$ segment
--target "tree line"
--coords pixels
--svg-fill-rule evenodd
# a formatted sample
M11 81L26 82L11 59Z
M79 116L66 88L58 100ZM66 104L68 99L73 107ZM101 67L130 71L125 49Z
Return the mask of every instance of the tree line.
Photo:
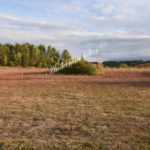
M110 67L114 68L112 67L118 68L123 64L125 64L130 67L135 67L146 63L150 63L150 60L145 61L141 60L135 60L131 61L104 61L103 63L105 68L106 67Z
M48 46L46 50L46 48L45 45L41 44L37 46L34 45L27 42L20 45L21 44L17 43L14 45L13 45L9 43L4 44L0 44L0 66L9 66L14 67L18 66L23 67L34 67L45 68L49 66L51 66L57 63L58 66L64 59L71 59L71 56L67 49L65 49L60 55L60 53L55 47L51 47L51 45Z

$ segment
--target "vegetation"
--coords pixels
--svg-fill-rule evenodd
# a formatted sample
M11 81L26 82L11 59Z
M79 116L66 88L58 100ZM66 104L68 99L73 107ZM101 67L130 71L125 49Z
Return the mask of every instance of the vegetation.
M147 64L142 64L137 67L139 68L150 68L150 63L145 63Z
M15 67L13 66L28 67L34 67L45 68L50 65L53 65L59 61L61 57L59 52L55 47L51 47L49 44L47 51L45 46L41 44L38 46L36 46L32 44L28 43L24 43L21 45L18 43L17 43L14 45L13 45L9 43L2 45L1 43L0 46L0 65L3 66L8 66ZM66 51L65 49L64 51Z
M48 76L41 74L48 69L42 68L0 67L0 138L0 150L50 150L56 149L61 150L142 150L150 150L150 96L149 92L150 86L150 71L148 68L138 69L106 69L104 76L84 76L80 75L76 76L72 75L54 75Z
M121 63L120 66L120 68L128 68L128 65L126 64Z
M93 65L94 64L88 63L87 62L83 57L81 60L76 62L77 63L74 63L71 65L59 71L59 73L67 74L71 74L78 75L76 74L85 75L98 75L99 73L98 71L100 70ZM71 59L70 62L72 61Z
M18 43L17 43L14 45L10 44L3 44L5 45L0 44L0 66L7 66L16 67L18 66L23 67L27 67L50 68L53 66L55 66L55 68L60 67L62 63L68 65L63 69L56 73L73 74L81 74L86 75L84 74L91 75L96 75L100 72L94 66L94 65L89 63L85 64L86 60L85 61L83 57L81 61L74 62L76 63L71 63L73 60L70 54L67 49L64 50L60 56L60 54L58 50L54 47L51 47L51 45L48 46L47 51L45 46L41 44L39 46L35 46L35 45L29 43L25 43L21 45Z
M60 53L55 47L51 47L51 45L49 45L46 50L46 46L41 44L38 46L36 46L32 44L28 43L23 43L21 46L18 42L14 45L10 44L11 43L7 43L5 44L0 44L0 66L4 66L17 67L17 66L24 67L32 67L45 68L49 68L53 66L58 67L58 68L62 66L62 64L67 64L67 66L57 71L57 74L61 73L62 74L72 74L91 75L104 74L104 72L103 67L102 67L95 68L93 64L87 63L87 61L82 58L81 61L76 61L76 63L69 64L74 61L75 63L75 59L72 59L72 58L68 50L66 48L60 55ZM140 68L149 67L150 61L134 60L136 61L107 61L103 62L105 68L123 68L134 67L138 66L138 68ZM100 64L103 66L102 63Z
M146 61L140 60L136 60L132 61L104 61L103 63L105 68L106 66L109 67L114 68L112 67L118 68L122 65L120 64L125 64L130 67L135 67L141 64L150 63L150 60Z

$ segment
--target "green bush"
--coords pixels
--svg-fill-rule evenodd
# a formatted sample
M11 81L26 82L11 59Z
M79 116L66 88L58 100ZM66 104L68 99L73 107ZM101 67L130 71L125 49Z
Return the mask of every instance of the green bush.
M120 66L120 68L128 68L128 65L126 64L121 63Z
M87 63L86 62L88 61L86 61L84 59L80 60L80 61L69 66L64 68L65 69L60 70L59 73L66 74L74 74L89 75L96 75L98 74L97 69L93 64Z
M97 75L98 73L96 68L93 64L89 63L84 66L83 67L83 74L92 75Z

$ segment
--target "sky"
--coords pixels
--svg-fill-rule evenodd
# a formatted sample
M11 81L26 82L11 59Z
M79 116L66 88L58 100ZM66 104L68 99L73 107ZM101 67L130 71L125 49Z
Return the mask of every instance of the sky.
M78 58L82 55L87 54L91 51L98 49L97 53L89 55L85 60L91 61L130 60L150 60L150 0L78 0L54 0L56 1L46 0L0 0L0 43L13 43L11 44L19 43L21 44L27 42L37 45L42 44L46 46L50 45L60 51L61 54L64 49L68 49L73 58ZM107 48L97 48L101 43L107 43Z

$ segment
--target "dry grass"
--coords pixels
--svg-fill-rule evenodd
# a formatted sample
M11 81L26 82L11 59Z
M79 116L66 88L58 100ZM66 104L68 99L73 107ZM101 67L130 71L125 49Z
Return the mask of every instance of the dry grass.
M53 75L47 76L44 74L35 74L41 72L46 72L46 69L26 68L15 68L1 67L0 72L0 149L82 149L110 149L139 150L150 149L150 69L106 69L104 76L77 76Z

